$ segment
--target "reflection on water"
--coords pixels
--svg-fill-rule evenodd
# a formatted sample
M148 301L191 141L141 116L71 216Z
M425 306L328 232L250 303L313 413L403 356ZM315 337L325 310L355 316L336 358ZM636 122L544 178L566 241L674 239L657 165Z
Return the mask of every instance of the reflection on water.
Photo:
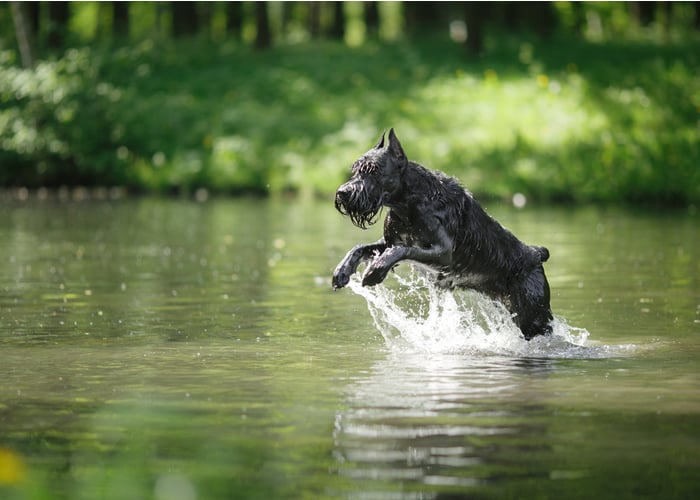
M696 215L681 212L655 213L615 209L491 208L492 213L526 242L548 246L553 256L546 265L558 327L555 337L523 342L496 305L472 294L431 298L430 291L413 288L406 265L382 287L331 292L329 275L351 245L377 239L379 227L360 232L335 212L330 202L243 199L206 201L148 199L90 202L22 201L1 201L0 236L0 457L0 498L165 498L177 491L189 498L374 498L615 496L698 497L700 386L700 258Z
M371 377L354 383L349 391L349 408L337 416L334 435L340 475L374 482L375 492L392 491L391 480L399 479L413 485L408 490L418 491L424 485L461 486L479 486L510 468L515 476L523 466L508 457L525 453L540 454L547 448L542 439L546 426L537 381L552 371L552 360L513 360L509 358L426 355L393 352L373 366Z

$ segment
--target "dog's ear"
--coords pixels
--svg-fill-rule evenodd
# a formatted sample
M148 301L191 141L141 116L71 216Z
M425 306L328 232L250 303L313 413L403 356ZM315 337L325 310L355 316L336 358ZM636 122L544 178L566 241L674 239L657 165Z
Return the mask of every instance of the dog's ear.
M401 160L405 159L405 154L399 141L395 134L394 130L392 127L389 132L388 141L388 146L387 146L389 150L396 158Z
M385 129L382 133L379 141L375 147L375 149L380 149L384 147L385 133Z

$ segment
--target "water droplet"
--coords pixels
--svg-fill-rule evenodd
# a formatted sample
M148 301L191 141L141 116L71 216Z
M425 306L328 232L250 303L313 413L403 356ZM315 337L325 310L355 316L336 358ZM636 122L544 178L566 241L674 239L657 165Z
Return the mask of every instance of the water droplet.
M525 195L521 193L515 193L512 198L512 202L514 206L515 207L520 209L525 207L527 200Z

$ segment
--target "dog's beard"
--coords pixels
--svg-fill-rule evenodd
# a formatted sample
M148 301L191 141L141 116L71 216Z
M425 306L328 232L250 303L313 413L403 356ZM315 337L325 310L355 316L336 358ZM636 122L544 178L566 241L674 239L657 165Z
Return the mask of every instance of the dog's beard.
M383 195L375 196L369 196L366 190L363 189L359 190L354 190L348 195L342 196L336 193L335 204L336 209L342 214L349 217L353 224L362 229L365 229L376 223L378 215L381 211L383 203Z

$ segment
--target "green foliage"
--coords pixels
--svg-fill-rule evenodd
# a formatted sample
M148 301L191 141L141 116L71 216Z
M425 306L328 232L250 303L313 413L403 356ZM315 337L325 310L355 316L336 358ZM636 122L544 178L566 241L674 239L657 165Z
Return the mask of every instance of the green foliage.
M339 43L313 41L259 52L231 43L147 41L113 50L90 48L71 50L55 61L43 62L32 72L19 69L8 51L0 63L0 184L119 184L147 190L190 190L200 186L219 191L330 193L347 176L349 163L372 145L382 130L395 126L410 158L458 177L473 191L490 196L507 196L519 191L533 198L556 200L589 200L686 203L700 201L700 131L697 126L700 101L699 45L693 41L659 44L652 41L591 43L569 38L546 42L497 36L487 44L487 56L477 60L467 59L461 46L438 38L391 44L368 43L353 49Z
M118 136L114 123L122 93L111 84L100 80L98 74L100 60L88 49L68 50L63 58L49 62L40 62L34 70L20 69L11 63L11 53L3 52L0 82L0 160L3 165L0 180L3 184L19 182L30 184L46 183L50 184L84 182L91 184L100 181L107 183L123 183L129 180L125 161L117 153Z

